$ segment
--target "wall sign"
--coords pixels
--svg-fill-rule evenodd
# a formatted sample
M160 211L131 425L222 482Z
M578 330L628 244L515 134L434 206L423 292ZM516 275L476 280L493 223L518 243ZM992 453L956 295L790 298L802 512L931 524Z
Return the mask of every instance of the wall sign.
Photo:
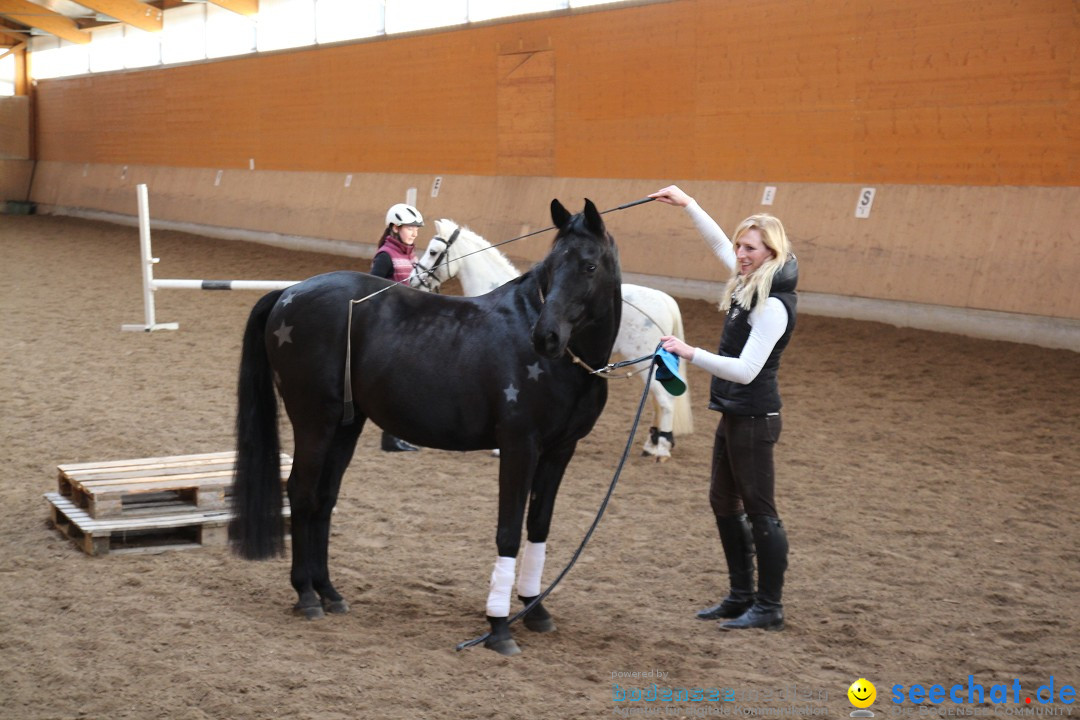
M860 193L855 210L855 217L864 219L869 218L876 191L875 188L863 188Z

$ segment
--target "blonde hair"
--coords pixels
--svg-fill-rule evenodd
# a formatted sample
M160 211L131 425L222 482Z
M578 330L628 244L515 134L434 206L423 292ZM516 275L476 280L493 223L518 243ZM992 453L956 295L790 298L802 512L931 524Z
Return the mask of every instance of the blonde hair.
M737 245L740 238L750 230L757 229L761 234L764 245L773 252L773 257L767 260L747 277L740 276L737 266L734 274L725 286L720 305L721 311L727 311L733 300L742 307L750 309L765 301L769 296L774 275L788 260L791 253L791 247L782 223L777 217L767 214L755 214L743 220L736 229L732 238L733 246Z

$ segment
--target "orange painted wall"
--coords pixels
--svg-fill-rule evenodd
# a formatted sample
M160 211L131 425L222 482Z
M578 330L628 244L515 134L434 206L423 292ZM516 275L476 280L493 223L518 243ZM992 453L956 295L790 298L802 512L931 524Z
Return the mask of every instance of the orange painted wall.
M1051 186L1079 186L1080 6L1072 0L901 0L895 3L866 0L672 0L611 9L550 15L531 20L188 65L39 82L36 93L38 160L182 167L247 168L253 158L256 169L375 173L538 174L584 178L672 177L722 181ZM545 53L543 62L527 67L506 56Z

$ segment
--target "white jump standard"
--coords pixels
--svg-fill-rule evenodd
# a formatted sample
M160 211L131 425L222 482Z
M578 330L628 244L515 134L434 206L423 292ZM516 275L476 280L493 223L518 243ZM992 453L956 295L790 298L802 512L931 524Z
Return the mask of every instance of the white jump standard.
M133 331L178 330L178 323L157 323L155 316L154 291L160 289L229 290L259 290L266 291L286 288L299 282L295 280L290 281L272 280L216 280L194 279L154 279L152 266L160 261L152 256L150 236L147 186L140 183L137 187L138 211L145 320L145 324L125 324L120 327L124 331Z

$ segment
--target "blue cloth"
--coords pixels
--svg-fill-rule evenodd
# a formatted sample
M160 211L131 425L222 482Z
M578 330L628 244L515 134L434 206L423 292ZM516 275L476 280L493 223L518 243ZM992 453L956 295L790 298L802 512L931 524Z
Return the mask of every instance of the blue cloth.
M686 383L680 372L680 363L679 358L661 347L655 352L654 360L657 364L657 369L655 373L655 378L672 396L679 396L686 391Z

